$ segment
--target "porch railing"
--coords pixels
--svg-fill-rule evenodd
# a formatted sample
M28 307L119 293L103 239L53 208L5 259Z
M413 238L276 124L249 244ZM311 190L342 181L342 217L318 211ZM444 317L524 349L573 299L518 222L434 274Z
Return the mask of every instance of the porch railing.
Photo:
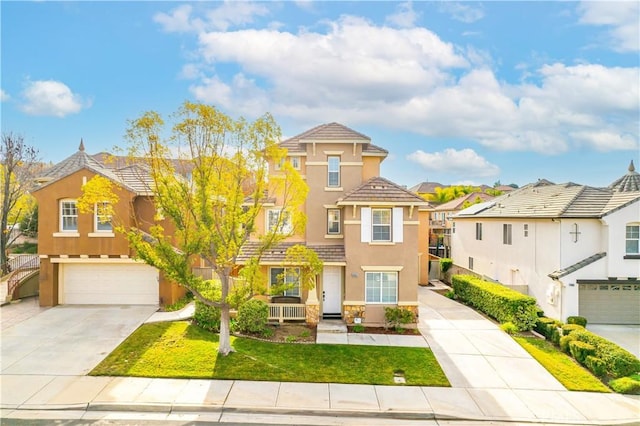
M7 281L8 285L7 297L15 298L17 290L21 281L29 276L33 273L39 270L40 264L40 259L38 255L18 255L9 260L9 266L12 272L11 272Z
M276 303L269 303L269 320L274 321L276 320L280 323L290 320L306 320L306 308L305 304Z

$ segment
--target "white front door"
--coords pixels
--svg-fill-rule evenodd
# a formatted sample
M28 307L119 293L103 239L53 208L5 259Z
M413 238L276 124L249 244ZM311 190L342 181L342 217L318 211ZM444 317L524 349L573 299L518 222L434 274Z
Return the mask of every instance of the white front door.
M341 314L342 290L342 267L338 266L325 266L323 269L323 289L322 293L323 309L323 314Z

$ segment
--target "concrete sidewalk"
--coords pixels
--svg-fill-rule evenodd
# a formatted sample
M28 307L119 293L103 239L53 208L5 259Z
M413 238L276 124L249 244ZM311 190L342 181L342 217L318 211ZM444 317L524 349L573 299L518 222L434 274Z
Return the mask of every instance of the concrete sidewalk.
M619 395L561 391L518 390L489 388L482 389L360 385L207 380L194 380L69 376L43 376L3 375L0 383L2 391L0 419L32 418L40 410L67 410L79 418L95 418L96 412L130 411L164 413L191 412L223 415L229 413L282 414L292 415L393 418L400 419L454 419L476 421L496 421L573 424L627 424L639 421L640 399Z

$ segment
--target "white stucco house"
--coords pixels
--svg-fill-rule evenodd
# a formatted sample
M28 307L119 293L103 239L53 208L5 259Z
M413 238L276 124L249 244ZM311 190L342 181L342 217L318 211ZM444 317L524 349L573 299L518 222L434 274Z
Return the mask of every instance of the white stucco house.
M487 278L507 285L526 286L529 295L535 297L547 316L564 320L569 316L578 315L586 317L590 323L615 324L640 324L640 177L631 161L629 172L606 188L598 188L572 183L556 184L542 180L485 203L474 205L455 216L455 226L452 235L452 257L457 265L467 268Z

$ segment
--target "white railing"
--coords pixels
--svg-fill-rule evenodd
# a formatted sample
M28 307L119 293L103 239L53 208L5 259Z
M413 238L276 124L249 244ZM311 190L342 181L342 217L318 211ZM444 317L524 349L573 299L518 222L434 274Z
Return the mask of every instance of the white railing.
M269 303L269 320L276 320L280 323L289 320L306 320L306 308L305 304L276 303Z

